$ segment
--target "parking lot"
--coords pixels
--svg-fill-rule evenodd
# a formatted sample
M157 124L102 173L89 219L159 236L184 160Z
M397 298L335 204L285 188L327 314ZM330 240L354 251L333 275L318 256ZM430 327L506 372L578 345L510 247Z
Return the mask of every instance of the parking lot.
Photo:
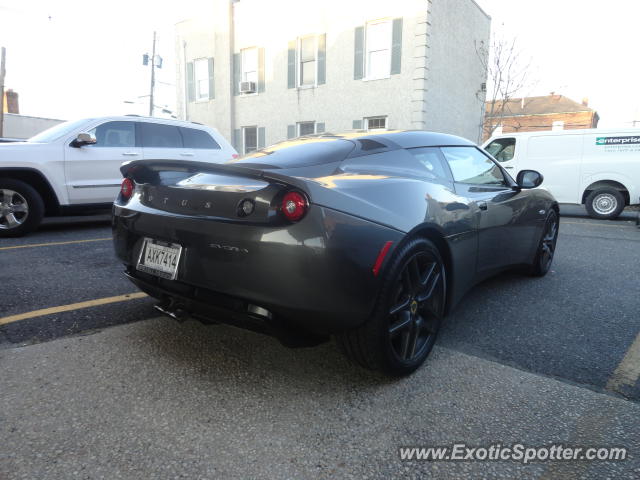
M1 240L0 337L0 437L0 478L371 478L465 477L506 478L640 478L640 461L640 234L631 212L614 221L595 221L567 208L574 216L563 216L553 272L539 280L509 272L477 286L448 318L432 355L415 375L398 381L387 380L349 364L332 342L315 348L290 350L267 337L225 326L204 326L191 320L181 325L157 315L151 299L139 294L124 277L112 251L108 216L51 220L31 237ZM624 462L542 462L524 466L515 462L400 462L398 447L448 445L459 442L487 446L494 444L625 446L630 457Z

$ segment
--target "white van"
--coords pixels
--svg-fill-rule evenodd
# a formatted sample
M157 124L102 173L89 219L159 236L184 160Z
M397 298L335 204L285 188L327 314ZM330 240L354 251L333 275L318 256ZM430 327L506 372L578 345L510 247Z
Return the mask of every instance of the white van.
M490 138L482 147L493 156L515 177L520 170L530 169L539 171L544 177L543 187L550 191L559 203L584 204L590 216L595 218L608 219L617 217L626 205L637 205L640 201L640 129L615 130L611 129L582 129L578 130L549 131L503 134Z

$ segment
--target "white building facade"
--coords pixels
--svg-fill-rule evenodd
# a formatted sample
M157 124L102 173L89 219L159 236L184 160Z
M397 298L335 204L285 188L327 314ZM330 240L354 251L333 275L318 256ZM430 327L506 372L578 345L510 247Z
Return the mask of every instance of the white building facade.
M485 95L483 87L486 75L478 54L480 43L489 43L490 19L473 0L327 0L320 2L305 0L211 0L210 9L197 19L185 21L176 25L178 111L183 119L203 123L217 128L242 154L285 139L312 133L384 129L418 129L453 133L478 142L480 138Z

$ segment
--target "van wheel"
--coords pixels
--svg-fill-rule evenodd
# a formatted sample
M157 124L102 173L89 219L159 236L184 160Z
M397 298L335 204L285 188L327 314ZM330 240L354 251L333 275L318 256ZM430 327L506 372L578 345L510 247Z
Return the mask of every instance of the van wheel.
M625 204L624 198L621 192L613 188L601 188L591 192L587 197L585 204L587 212L592 218L603 219L612 219L617 218L624 208Z
M17 237L22 236L36 229L40 224L44 214L44 206L42 198L34 188L27 184L21 181L12 179L0 179L0 237Z

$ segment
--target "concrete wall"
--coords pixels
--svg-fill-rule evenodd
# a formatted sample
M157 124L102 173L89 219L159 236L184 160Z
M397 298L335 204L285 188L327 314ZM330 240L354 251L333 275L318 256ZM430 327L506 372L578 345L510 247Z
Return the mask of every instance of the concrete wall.
M27 139L53 126L63 122L63 120L26 116L21 115L4 113L3 132L3 136L8 138Z
M428 128L456 133L478 140L484 98L478 99L475 94L482 80L481 65L473 61L475 39L489 40L489 20L471 0L434 0L434 18L429 22L428 3L424 0L349 0L327 0L320 2L242 0L231 7L227 0L213 0L211 11L192 21L182 22L176 26L178 109L183 118L217 127L226 138L233 140L233 131L247 125L265 127L266 145L286 139L287 126L303 121L323 122L328 133L353 129L353 121L371 116L386 115L388 129ZM401 73L381 80L354 80L354 30L369 20L403 17ZM326 83L312 88L287 88L287 44L300 36L326 33ZM231 80L233 76L230 48L237 54L242 48L255 47L265 48L265 91L256 95L233 96ZM212 56L215 60L215 100L185 103L185 61ZM458 64L452 67L445 50L439 46L450 44ZM428 58L429 46L435 35L440 36L434 57ZM235 25L229 23L230 7L234 9ZM428 35L429 24L434 28L434 22L444 23ZM448 102L437 100L438 95L447 96ZM442 102L455 108L441 108ZM444 6L450 2L456 3L454 7Z
M480 141L482 133L482 120L484 113L485 92L481 90L481 84L487 80L477 48L480 42L488 43L490 34L490 19L473 0L430 0L429 50L427 62L429 70L426 97L426 109L427 129L459 135L476 142Z

